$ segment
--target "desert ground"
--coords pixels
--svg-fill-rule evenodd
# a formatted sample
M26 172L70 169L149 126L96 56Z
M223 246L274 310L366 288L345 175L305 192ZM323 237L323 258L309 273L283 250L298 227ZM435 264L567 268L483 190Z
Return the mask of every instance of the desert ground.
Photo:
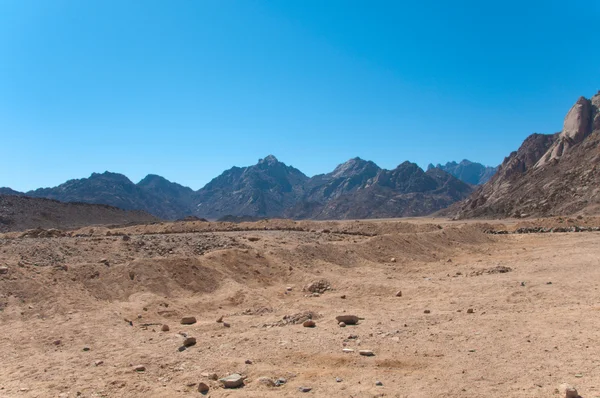
M514 231L521 227L600 226L599 218L490 221L458 221L425 219L322 222L275 220L239 224L196 222L159 223L126 227L90 227L72 231L38 230L0 234L0 397L279 397L296 396L341 397L565 397L564 383L575 386L583 398L600 397L600 232L563 232L490 234L490 230ZM236 373L245 377L243 387L228 390L217 379ZM341 327L335 317L354 314L360 318L358 324ZM196 317L197 323L181 325L182 317ZM196 344L182 349L186 337L196 338ZM197 390L202 382L210 388L204 395ZM372 350L373 356L361 356L359 350ZM302 326L311 317L316 327Z

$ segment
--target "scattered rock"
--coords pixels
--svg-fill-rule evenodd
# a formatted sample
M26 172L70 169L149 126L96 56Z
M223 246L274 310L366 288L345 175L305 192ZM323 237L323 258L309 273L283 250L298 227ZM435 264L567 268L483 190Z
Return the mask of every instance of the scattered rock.
M380 381L376 381L375 385L378 386L383 386L383 383Z
M193 324L197 322L195 317L191 316L187 316L189 317L183 317L181 320L181 324L188 325Z
M275 381L275 385L278 386L282 385L286 383L287 383L287 379L283 378L279 378Z
M469 308L467 311L467 314L472 314L474 313L474 309L473 308Z
M59 338L57 341L56 339L53 343L53 344L59 346L57 345L61 345L62 342Z
M168 325L167 324L163 324L161 328L161 331L166 332L168 332L170 329Z
M341 327L346 327L346 323L344 322L339 322L338 326Z
M0 274L7 274L9 270L8 267L4 266L0 266Z
M183 346L188 347L192 346L196 344L196 338L192 337L189 337L185 339L183 343Z
M426 314L430 314L431 312L431 311L427 309L428 310L424 310L425 315Z
M390 262L395 263L396 262L396 258L392 258L391 257Z
M218 323L223 323L223 317L225 316L221 316L215 321Z
M345 348L341 350L345 353L353 353L354 351L354 349L346 348Z
M306 320L303 324L304 327L308 327L312 328L316 326L316 323L312 320Z
M293 288L291 286L287 286L289 287L286 287L286 291L288 291L288 292L293 290Z
M98 360L94 362L95 367L96 366L99 366L103 364L104 362L102 360Z
M246 361L245 359L245 364L249 364L247 365L253 364L253 361L249 359L247 359Z
M313 389L310 387L309 387L302 386L298 387L298 389L300 392L307 393L311 391Z
M336 317L336 319L338 322L342 322L346 324L347 325L354 325L358 323L359 321L359 317L354 315L340 315Z
M206 394L209 390L210 389L208 385L206 383L202 382L201 381L198 385L198 392L203 393L201 394Z
M322 280L316 281L309 284L305 286L303 290L312 293L320 293L320 294L324 293L329 290L331 290L331 286L329 282L327 280L323 279Z
M394 295L397 297L402 297L402 291L396 291L398 292Z
M576 389L573 387L567 387L567 388L565 391L565 398L580 398L578 393Z
M135 367L134 365L134 370L137 372L144 372L146 369L144 365L136 365Z
M371 350L359 350L359 354L363 356L373 356L375 355L373 351Z
M180 346L179 348L178 346L178 351L181 352L185 351L187 348L186 346Z
M342 299L346 299L346 295L344 294L345 295L341 295L340 298Z
M223 322L223 326L226 328L230 328L231 326L229 323L225 322Z
M336 382L340 383L341 382L344 380L338 377L336 377Z
M83 346L83 351L88 352L86 351L90 351L90 347L86 347L88 346L84 347Z
M244 379L241 375L237 374L233 374L220 379L219 380L223 385L224 388L238 388L244 385Z

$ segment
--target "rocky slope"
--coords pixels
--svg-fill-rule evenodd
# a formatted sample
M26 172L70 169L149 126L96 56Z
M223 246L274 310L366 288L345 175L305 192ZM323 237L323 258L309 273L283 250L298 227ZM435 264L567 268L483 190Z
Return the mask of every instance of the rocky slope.
M132 223L146 223L160 221L155 217L143 211L128 211L105 205L96 205L81 203L64 203L53 200L11 195L0 195L0 232L15 231L36 228L77 228L90 225L96 225L116 224L120 225Z
M468 199L453 206L446 213L460 218L477 217L514 217L564 215L579 213L595 214L600 212L600 92L591 99L580 98L567 114L562 131L553 135L534 134L528 137L517 151L512 153L505 159L495 176L486 184L478 189Z
M496 172L498 167L485 166L479 163L469 161L465 159L458 163L453 161L452 162L448 162L444 165L438 164L435 166L429 163L428 170L436 168L446 171L462 181L474 185L481 185L489 181Z

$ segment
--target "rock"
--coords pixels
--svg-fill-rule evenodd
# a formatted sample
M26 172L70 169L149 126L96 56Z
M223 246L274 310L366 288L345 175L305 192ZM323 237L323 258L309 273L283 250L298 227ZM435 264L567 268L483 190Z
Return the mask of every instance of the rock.
M86 346L87 347L83 347L83 351L86 351L84 352L90 351L90 348Z
M336 382L338 382L339 383L343 381L341 378L337 377L336 378Z
M179 348L178 346L178 351L181 352L185 351L187 348L186 346L180 346Z
M61 345L62 342L59 338L57 341L56 339L53 343L53 344L59 346L57 345Z
M245 364L250 364L248 365L253 364L253 361L249 359L247 359L246 361L245 359Z
M359 319L359 317L354 315L340 315L336 317L336 320L339 322L343 322L347 325L354 325L358 323Z
M344 322L339 322L338 325L340 327L346 327L346 323Z
M424 310L425 315L426 314L430 314L432 312L429 310Z
M398 292L394 295L397 297L402 297L402 291L396 291Z
M341 350L345 353L353 353L354 351L354 349L346 348L345 348Z
M383 383L380 381L376 381L375 385L378 386L383 386Z
M137 372L144 372L146 369L144 365L136 365L135 367L134 365L134 370Z
M473 308L469 308L467 311L467 314L472 314L474 313L474 309Z
M197 322L195 317L191 316L187 316L189 317L183 317L181 320L181 324L188 325L193 324Z
M345 295L341 295L340 298L342 299L346 299L346 295L344 294Z
M103 364L104 362L101 360L96 360L94 363L95 366L99 366Z
M287 286L289 287L286 287L286 291L288 291L288 292L293 290L293 288L291 286Z
M396 258L392 258L391 257L390 262L395 263L396 262Z
M244 379L241 375L237 374L233 374L220 379L219 380L223 385L224 388L238 388L244 385Z
M257 382L260 384L269 387L276 387L276 384L271 378L262 376L264 377L258 377Z
M316 323L312 320L306 320L303 324L304 327L308 327L312 328L316 326Z
M109 265L109 260L106 258L102 258L100 261L100 263L107 265Z
M359 354L363 356L373 356L376 355L372 352L374 351L368 350L359 350Z
M231 326L229 323L225 322L223 322L223 326L226 328L230 328Z
M223 323L223 316L221 316L215 321L218 323Z
M198 392L204 394L208 392L210 388L209 387L206 383L202 382L201 381L198 385Z
M201 376L208 378L210 380L218 380L218 375L215 373L201 373Z
M299 387L298 388L298 389L300 392L307 393L311 391L312 389L311 387L301 386Z
M7 274L9 270L8 267L4 266L0 266L0 274Z
M577 391L574 387L568 387L565 392L565 398L579 398L579 395Z
M312 293L318 293L322 294L331 289L331 285L330 284L327 280L323 279L322 280L316 281L309 284L305 286L303 290Z
M188 347L192 346L196 344L196 338L192 337L189 337L185 339L183 343L183 346Z
M161 328L161 331L166 332L168 332L170 329L168 325L167 324L163 324Z
M283 378L279 378L275 381L275 385L278 386L282 385L287 383L287 379Z

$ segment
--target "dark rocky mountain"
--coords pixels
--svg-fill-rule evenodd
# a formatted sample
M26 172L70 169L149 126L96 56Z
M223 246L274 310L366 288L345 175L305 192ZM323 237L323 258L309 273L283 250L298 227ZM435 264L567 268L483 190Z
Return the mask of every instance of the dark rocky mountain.
M26 196L53 199L65 202L78 202L109 205L126 210L143 210L162 218L169 219L181 218L191 214L190 208L182 205L186 203L186 189L178 184L172 183L159 176L148 176L137 185L132 182L124 175L110 172L94 173L88 178L70 180L54 188L43 188L27 192Z
M201 189L195 192L191 189L169 181L157 175L149 175L137 184L120 174L107 172L100 174L94 173L88 178L71 180L54 188L46 188L28 192L27 196L48 198L62 201L106 204L127 210L140 209L165 219L185 219L189 217L201 217L209 219L228 219L237 220L273 217L310 218L322 219L415 216L429 214L466 197L473 190L470 186L440 169L433 169L426 172L413 163L405 162L393 170L384 170L372 162L357 158L352 159L338 166L334 171L309 178L298 170L279 161L270 154L255 165L244 167L233 167L214 179Z
M472 187L442 170L435 169L425 172L414 163L404 162L393 170L380 169L374 163L355 158L341 165L332 173L314 177L314 181L309 182L304 198L295 206L287 212L286 216L295 218L334 219L373 218L416 216L430 214L468 196L472 191Z
M506 158L493 178L486 184L479 188L466 200L456 204L444 213L461 218L474 217L515 217L565 215L580 213L595 214L600 213L600 141L600 92L590 100L581 97L567 114L562 131L552 135L534 134L528 137L517 151L512 153Z
M446 171L464 182L474 185L481 185L489 181L496 172L498 167L485 166L479 163L469 161L465 159L458 163L454 161L448 162L444 165L438 164L435 167L432 163L428 166L428 170L436 168Z
M11 195L0 195L0 232L18 231L36 228L58 228L62 229L77 228L92 225L118 225L157 222L157 218L145 212L139 211L128 211L105 205L96 205L81 203L64 203L53 200Z
M196 193L194 199L197 204L194 210L196 215L211 219L215 219L225 216L277 217L282 215L286 209L294 205L302 195L304 184L310 179L300 171L277 160L273 155L269 155L255 165L246 167L233 167L214 179Z
M16 191L10 188L4 187L0 187L0 195L10 195L23 196L24 194L24 193Z

